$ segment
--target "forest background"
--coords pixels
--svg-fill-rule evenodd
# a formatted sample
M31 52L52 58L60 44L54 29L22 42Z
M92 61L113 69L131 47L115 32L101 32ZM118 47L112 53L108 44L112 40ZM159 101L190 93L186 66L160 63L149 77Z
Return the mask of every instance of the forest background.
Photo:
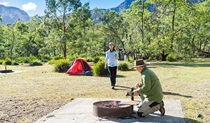
M121 60L125 54L130 62L138 58L143 58L149 60L173 61L182 60L189 60L196 57L210 57L210 46L209 42L210 36L210 2L209 0L194 4L183 0L166 0L158 1L154 0L146 1L136 0L131 4L130 8L119 13L113 10L105 11L98 9L90 10L89 3L82 5L80 1L74 2L70 0L62 1L50 0L46 0L46 5L45 16L35 16L31 18L29 22L22 22L18 20L14 24L0 25L0 59L5 59L7 58L15 60L25 57L35 57L40 60L45 61L56 56L61 56L72 61L76 58L81 57L86 59L86 60L105 55L105 51L108 50L108 44L110 41L115 42L118 51L119 49ZM93 12L99 15L94 19L91 17ZM148 7L153 7L149 9Z

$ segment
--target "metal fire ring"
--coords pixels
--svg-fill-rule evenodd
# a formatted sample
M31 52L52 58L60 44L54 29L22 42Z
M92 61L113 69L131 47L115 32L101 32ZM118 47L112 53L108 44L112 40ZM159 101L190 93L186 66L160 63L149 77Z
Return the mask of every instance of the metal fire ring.
M97 116L98 117L119 117L117 118L122 117L126 117L130 116L133 111L133 105L121 104L119 103L122 101L116 101L110 100L108 101L100 101L93 103L93 115ZM113 105L113 102L116 102L116 105Z

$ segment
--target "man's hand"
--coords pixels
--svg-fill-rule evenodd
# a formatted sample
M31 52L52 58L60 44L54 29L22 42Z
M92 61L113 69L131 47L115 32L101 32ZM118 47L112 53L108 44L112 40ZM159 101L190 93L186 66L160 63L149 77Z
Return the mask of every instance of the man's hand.
M105 63L104 69L107 69L107 67Z
M138 83L136 83L135 88L139 88L140 86L140 84Z
M138 92L140 88L137 88L139 89L135 89L133 92L134 97L135 96L139 96L139 93Z

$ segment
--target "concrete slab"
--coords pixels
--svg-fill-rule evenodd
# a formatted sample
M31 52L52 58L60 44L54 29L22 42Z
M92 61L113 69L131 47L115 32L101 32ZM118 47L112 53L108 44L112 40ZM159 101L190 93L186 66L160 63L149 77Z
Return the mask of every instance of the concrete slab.
M182 111L181 104L180 100L164 100L166 113L164 114L166 115L161 117L159 111L155 112L155 113L148 116L148 117L136 119L128 119L108 118L99 118L95 116L92 114L93 108L93 103L97 101L110 100L118 100L123 102L127 102L131 100L127 99L105 99L85 98L79 98L75 99L71 102L67 104L47 115L41 118L34 123L137 123L141 122L142 123L146 122L147 123L151 122L152 123L184 123ZM134 106L134 110L136 111L138 107Z

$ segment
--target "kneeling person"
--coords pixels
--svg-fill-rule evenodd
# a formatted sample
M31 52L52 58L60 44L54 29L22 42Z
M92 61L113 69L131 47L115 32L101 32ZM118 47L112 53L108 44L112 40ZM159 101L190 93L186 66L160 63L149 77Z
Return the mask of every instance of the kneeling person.
M134 96L139 95L142 101L139 105L138 108L137 114L139 117L143 117L153 113L159 110L161 114L161 116L164 116L165 112L165 110L163 100L163 94L161 85L159 80L155 73L153 71L146 67L147 63L140 59L141 60L135 60L134 62L134 66L139 73L141 73L141 84L137 83L134 92Z

